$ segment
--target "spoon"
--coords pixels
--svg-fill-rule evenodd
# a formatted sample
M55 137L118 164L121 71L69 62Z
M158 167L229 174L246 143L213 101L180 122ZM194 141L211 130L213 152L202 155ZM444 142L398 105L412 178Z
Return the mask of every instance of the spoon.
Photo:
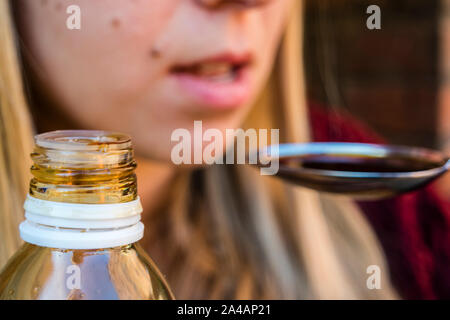
M429 183L450 169L450 161L448 157L437 151L422 148L401 146L355 143L320 142L316 143L294 144L278 144L278 153L273 145L265 150L265 160L279 160L279 169L276 176L292 183L319 191L349 196L358 200L370 200L387 198L419 188Z

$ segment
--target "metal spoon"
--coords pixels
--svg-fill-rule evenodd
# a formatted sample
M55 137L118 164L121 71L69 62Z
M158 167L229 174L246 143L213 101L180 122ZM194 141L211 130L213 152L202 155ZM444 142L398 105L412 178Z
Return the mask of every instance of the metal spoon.
M450 169L450 161L448 157L437 151L421 148L399 146L353 143L344 143L329 142L325 143L285 144L279 145L278 156L273 146L266 149L265 154L272 160L279 159L279 169L276 175L283 179L299 185L319 191L349 196L359 200L363 200L387 198L416 189L429 183Z

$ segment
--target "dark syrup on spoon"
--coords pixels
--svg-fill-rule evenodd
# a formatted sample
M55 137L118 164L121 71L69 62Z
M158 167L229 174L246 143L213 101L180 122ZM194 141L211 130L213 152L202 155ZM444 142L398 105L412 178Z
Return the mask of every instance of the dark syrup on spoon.
M406 172L412 172L432 169L439 166L434 162L410 157L400 156L391 156L388 158L380 158L361 156L335 156L329 155L325 156L321 155L311 155L309 156L305 156L280 159L280 166L299 167L307 169L327 170L351 172L378 172L383 173Z

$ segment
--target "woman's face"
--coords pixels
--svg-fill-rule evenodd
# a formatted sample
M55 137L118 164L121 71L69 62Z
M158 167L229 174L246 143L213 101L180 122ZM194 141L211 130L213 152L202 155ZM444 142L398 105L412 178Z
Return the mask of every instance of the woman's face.
M126 132L132 135L137 153L152 159L170 160L172 130L179 128L193 129L195 120L203 120L203 129L216 128L222 131L240 126L249 108L261 89L269 73L289 10L293 0L278 0L266 1L259 6L246 6L238 1L158 0L18 0L20 26L27 50L32 56L34 69L42 83L68 115L87 129L100 129ZM65 23L72 14L65 12L70 5L78 5L81 11L81 29L69 30ZM212 2L222 2L221 6L208 6Z

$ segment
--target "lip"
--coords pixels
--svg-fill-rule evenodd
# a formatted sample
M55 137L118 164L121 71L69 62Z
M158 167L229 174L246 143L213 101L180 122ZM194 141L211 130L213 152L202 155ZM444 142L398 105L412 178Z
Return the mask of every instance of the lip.
M197 104L207 108L221 110L238 108L244 105L249 98L251 89L250 76L250 68L252 59L250 54L241 54L226 53L203 59L181 64L176 66L176 68L199 65L203 63L229 63L235 65L240 65L239 69L236 71L232 80L225 82L216 81L210 78L192 73L184 72L174 72L172 68L170 75L175 79L180 90L187 93Z

